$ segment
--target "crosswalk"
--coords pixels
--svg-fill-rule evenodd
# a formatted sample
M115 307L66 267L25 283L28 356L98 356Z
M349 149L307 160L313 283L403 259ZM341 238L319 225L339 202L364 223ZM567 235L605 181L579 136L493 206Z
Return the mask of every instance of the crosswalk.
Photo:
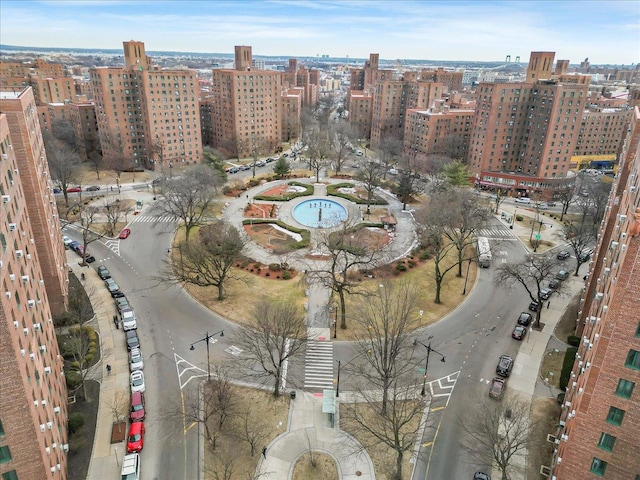
M333 344L329 341L308 340L305 359L305 369L304 388L321 389L334 388L333 377Z
M151 215L139 215L130 223L170 223L168 222L174 223L176 218L171 215L157 216Z
M500 238L505 238L514 237L513 232L509 229L502 227L497 226L489 228L479 229L477 236Z

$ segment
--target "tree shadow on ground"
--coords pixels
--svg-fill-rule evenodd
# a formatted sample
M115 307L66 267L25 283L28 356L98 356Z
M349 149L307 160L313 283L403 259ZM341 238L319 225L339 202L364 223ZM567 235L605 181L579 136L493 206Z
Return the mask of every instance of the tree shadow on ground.
M83 427L69 438L69 449L67 467L67 480L86 480L92 453L97 421L100 391L100 384L92 380L87 380L87 386L88 396L93 400L89 402L77 401L69 405L69 415L76 413L82 414L85 418L85 423Z

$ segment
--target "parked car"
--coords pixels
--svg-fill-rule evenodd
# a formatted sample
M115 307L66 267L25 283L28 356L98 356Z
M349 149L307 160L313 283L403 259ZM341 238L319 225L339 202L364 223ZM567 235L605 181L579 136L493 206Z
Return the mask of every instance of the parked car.
M133 330L137 329L137 324L136 320L135 313L130 307L120 310L120 314L122 319L123 330L127 331L129 330Z
M560 270L557 274L556 272L555 278L561 281L562 281L566 280L569 276L570 275L568 271L564 270Z
M528 328L521 325L516 325L512 333L512 338L516 339L517 340L523 340L524 336L525 336Z
M53 192L54 194L58 194L62 193L62 190L60 188L56 187L53 188Z
M109 278L105 280L105 284L107 287L112 297L120 296L124 296L124 294L122 294L118 285L113 278Z
M556 202L551 201L546 203L546 205L549 207L554 207L556 206Z
M501 355L498 364L496 368L496 374L503 377L508 377L512 369L514 362L513 358L508 355Z
M145 410L145 403L144 394L141 392L133 392L131 395L131 402L130 409L129 418L131 422L136 422L143 421L146 415Z
M566 250L561 250L563 251L558 252L557 257L558 260L564 260L570 258L571 254L570 252Z
M69 248L75 252L78 253L78 249L83 246L80 244L82 243L75 241L71 241L69 244Z
M88 253L84 253L82 256L84 257L86 263L94 263L96 260L94 256Z
M143 422L135 422L130 424L129 429L129 434L127 444L127 453L140 452L143 448L144 444L144 440L145 428Z
M521 312L517 320L517 325L522 325L526 327L529 326L532 320L532 316L530 313L526 312Z
M73 242L70 238L66 236L62 236L62 239L65 249L69 249L71 244Z
M540 210L544 210L548 209L548 208L547 204L543 203L536 203L535 208L536 208Z
M97 267L97 272L101 279L104 280L111 278L111 275L108 269L103 265L101 265Z
M542 288L539 293L539 295L542 300L546 300L550 298L550 297L553 292L551 289L547 288Z
M126 341L127 345L127 350L130 351L134 348L140 348L140 345L136 330L130 330L125 332Z
M144 366L144 363L141 351L139 348L133 348L129 353L129 366L131 372L138 370L143 370Z
M551 280L550 279L548 288L553 291L555 291L560 287L561 283L561 281L555 278Z
M231 167L233 168L229 169L228 173L233 174L237 173L241 170L237 167Z
M119 239L124 239L128 238L131 232L129 228L126 228L122 230L119 235Z
M121 480L139 480L140 476L140 458L138 453L133 453L131 454L125 455L122 461L121 476Z
M540 303L534 300L530 302L529 307L528 307L530 311L537 312L540 308Z
M100 190L100 186L94 185L92 186L87 187L85 191L89 192L98 191Z
M520 197L515 199L515 203L529 204L531 203L531 199L527 197Z
M476 472L474 475L473 480L491 480L491 476L482 472Z
M143 392L144 394L145 388L144 375L142 371L135 371L130 374L130 380L131 392Z
M579 254L578 258L581 264L582 263L587 262L591 257L591 253L593 253L588 251Z
M120 296L122 297L116 297L114 298L118 311L122 310L124 308L129 308L130 306L129 302L125 296Z
M79 193L82 191L81 187L70 187L66 189L67 193Z
M504 394L505 386L506 388L506 383L504 379L499 377L494 377L490 385L489 395L490 397L498 400L502 398Z

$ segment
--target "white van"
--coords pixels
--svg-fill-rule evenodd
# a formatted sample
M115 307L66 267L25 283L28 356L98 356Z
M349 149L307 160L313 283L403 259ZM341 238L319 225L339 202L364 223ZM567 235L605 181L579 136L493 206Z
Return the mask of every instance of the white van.
M531 203L531 199L527 197L521 197L515 199L515 203L529 204Z

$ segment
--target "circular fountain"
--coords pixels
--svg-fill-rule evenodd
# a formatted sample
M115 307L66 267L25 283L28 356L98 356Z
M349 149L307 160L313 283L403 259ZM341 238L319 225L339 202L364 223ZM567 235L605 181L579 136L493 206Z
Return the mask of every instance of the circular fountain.
M344 206L334 201L330 200L324 199L314 199L306 200L295 206L292 212L293 216L297 222L305 226L315 228L329 228L337 225L344 221L347 217L347 210Z

